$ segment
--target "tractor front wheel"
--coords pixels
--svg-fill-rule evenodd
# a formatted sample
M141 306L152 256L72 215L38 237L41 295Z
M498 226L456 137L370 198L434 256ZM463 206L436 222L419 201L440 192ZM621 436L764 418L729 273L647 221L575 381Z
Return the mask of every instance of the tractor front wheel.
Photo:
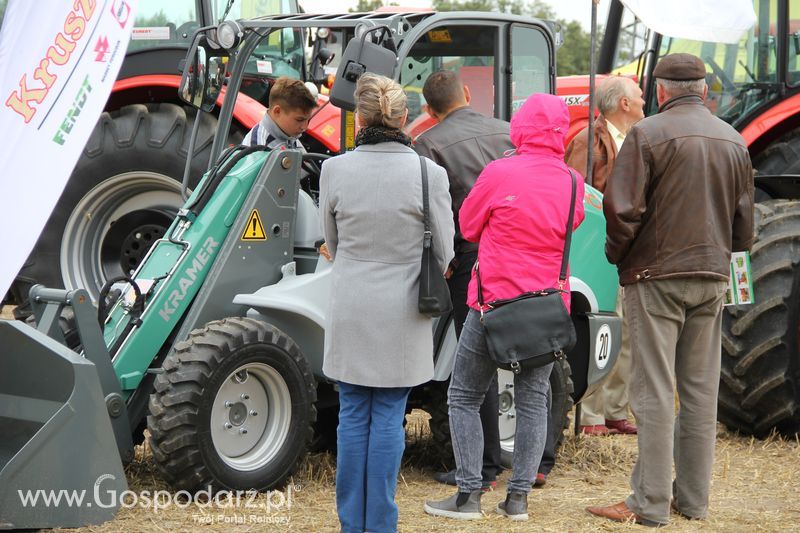
M249 318L229 318L212 322L190 334L188 339L179 343L162 365L164 372L156 377L149 405L148 425L154 458L166 479L179 490L195 490L203 488L245 490L268 490L281 485L294 470L305 454L313 434L312 425L316 418L316 386L309 364L295 343L285 334L271 325Z

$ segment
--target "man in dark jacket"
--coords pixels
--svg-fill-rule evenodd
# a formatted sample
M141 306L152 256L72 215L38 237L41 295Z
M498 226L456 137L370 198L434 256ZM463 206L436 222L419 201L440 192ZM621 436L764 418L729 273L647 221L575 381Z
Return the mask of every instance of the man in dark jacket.
M700 519L707 515L716 433L717 397L720 369L722 299L729 278L731 251L748 251L753 241L753 174L747 147L741 136L728 124L713 116L703 104L707 91L703 61L689 54L671 54L660 60L652 75L656 78L659 113L636 124L629 132L607 185L603 208L607 221L606 255L611 263L617 264L625 296L625 312L631 323L632 370L630 386L630 403L638 424L638 458L630 479L632 494L624 501L612 506L586 508L590 513L619 521L633 520L650 526L668 523L671 509L686 517ZM680 410L676 421L673 386L677 385ZM674 484L672 478L673 446L675 466Z
M607 180L614 166L616 155L631 127L644 117L642 91L633 79L622 76L610 76L597 84L596 95L597 104L600 115L594 123L592 176L590 184L601 192L604 192ZM588 179L587 164L588 144L588 127L580 131L567 146L565 157L566 164Z
M467 301L467 290L473 265L477 259L478 244L465 241L458 228L458 211L478 177L488 163L503 156L505 152L515 149L509 137L509 123L485 116L472 110L469 105L470 96L468 87L463 85L458 75L454 71L442 70L430 75L424 84L423 91L429 115L437 121L436 125L416 138L415 148L418 153L429 158L446 169L449 178L456 232L454 242L455 256L450 269L448 282L454 309L454 324L458 338L468 312ZM496 485L496 476L502 469L498 422L498 387L496 377L486 394L480 413L484 436L483 483L485 490ZM445 473L437 473L434 478L439 482L456 485L455 470Z

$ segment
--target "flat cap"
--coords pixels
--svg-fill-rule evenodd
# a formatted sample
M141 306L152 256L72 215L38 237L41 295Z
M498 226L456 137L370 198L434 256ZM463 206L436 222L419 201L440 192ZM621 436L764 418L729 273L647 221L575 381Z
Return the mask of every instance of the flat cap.
M653 77L670 80L697 80L705 78L706 72L705 66L702 60L696 56L686 53L674 53L663 57L658 62L653 72Z

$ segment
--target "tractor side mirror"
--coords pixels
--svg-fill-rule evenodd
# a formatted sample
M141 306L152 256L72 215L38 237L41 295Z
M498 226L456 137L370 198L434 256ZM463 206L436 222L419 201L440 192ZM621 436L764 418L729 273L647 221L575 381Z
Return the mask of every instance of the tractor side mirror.
M188 104L207 112L213 110L225 79L227 57L217 55L211 56L205 46L200 44L202 33L196 37L185 61L181 81L178 92L181 99Z
M376 30L376 28L366 32L359 38L355 38L350 41L342 56L330 95L330 100L333 105L352 112L355 108L355 86L358 79L364 72L371 72L392 78L397 59L396 52L388 49L381 45L373 43L366 39L366 34Z

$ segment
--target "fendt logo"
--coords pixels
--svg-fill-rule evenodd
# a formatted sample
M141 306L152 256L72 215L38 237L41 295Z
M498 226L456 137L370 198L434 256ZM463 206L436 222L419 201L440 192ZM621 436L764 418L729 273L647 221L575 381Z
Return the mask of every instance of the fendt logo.
M208 237L202 248L194 257L190 266L185 269L183 277L179 280L178 289L172 291L165 302L163 307L159 312L160 316L166 321L170 320L180 304L185 298L189 289L193 286L196 281L198 272L206 265L215 252L219 244L212 237Z

